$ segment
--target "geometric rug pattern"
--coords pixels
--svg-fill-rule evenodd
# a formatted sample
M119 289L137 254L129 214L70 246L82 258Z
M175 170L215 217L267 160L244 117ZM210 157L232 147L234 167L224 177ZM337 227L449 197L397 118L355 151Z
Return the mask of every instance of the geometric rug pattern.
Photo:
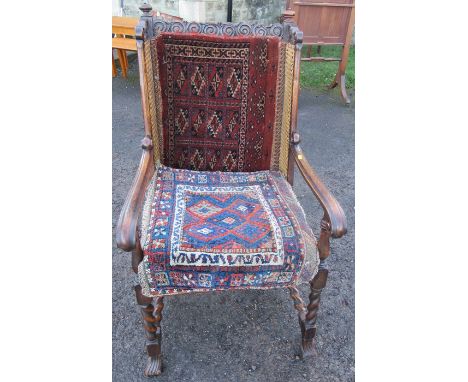
M148 296L231 289L265 289L292 285L305 278L309 281L317 270L318 258L315 239L306 221L304 213L290 186L280 173L272 171L244 172L210 172L176 169L160 165L147 189L141 227L141 236L144 258L139 267L139 278L144 294Z
M161 162L170 167L196 170L229 172L263 170L271 168L273 138L278 106L283 100L277 96L277 81L281 40L275 36L234 36L228 39L218 36L171 32L160 34L152 40L152 54L158 66L158 75L154 85L160 87L162 93L157 106L161 114L161 131L162 153Z

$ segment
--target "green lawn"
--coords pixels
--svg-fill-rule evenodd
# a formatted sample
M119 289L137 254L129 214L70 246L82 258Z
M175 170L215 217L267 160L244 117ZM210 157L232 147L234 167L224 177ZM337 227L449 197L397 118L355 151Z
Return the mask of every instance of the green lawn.
M301 87L309 88L324 89L331 83L337 71L339 63L337 62L303 62L301 64L301 74L300 81ZM355 88L355 47L351 46L349 54L348 64L346 70L346 88ZM338 46L322 46L320 56L325 57L340 57L342 48ZM318 56L317 51L317 46L312 46L312 56ZM303 47L302 52L302 56L307 56L307 47Z

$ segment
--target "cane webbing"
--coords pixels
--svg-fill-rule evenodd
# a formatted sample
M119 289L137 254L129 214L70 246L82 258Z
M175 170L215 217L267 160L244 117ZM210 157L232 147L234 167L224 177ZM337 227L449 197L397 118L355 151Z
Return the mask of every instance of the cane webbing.
M150 118L153 147L154 159L155 163L158 163L162 154L162 145L161 128L162 124L161 109L161 92L158 77L158 65L153 65L154 62L152 48L150 40L146 40L144 44L145 67L146 87L147 95L148 113Z
M279 161L279 171L285 176L287 176L288 168L288 159L290 144L290 130L291 118L292 96L292 90L294 75L295 45L287 43L285 51L284 88L284 97L282 118L281 139Z
M279 165L281 142L281 133L283 121L283 111L285 76L284 78L285 70L285 57L286 43L282 41L280 48L278 60L278 71L276 108L275 123L274 128L272 148L271 169L275 171L279 171Z

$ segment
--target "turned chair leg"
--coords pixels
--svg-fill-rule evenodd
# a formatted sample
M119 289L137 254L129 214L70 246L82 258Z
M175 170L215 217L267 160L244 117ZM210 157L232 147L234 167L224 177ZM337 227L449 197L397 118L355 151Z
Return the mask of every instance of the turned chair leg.
M319 269L316 275L310 282L310 288L309 303L306 307L296 286L289 287L290 295L293 300L295 309L298 311L298 317L302 335L301 348L303 357L314 355L315 351L314 339L316 335L317 327L316 323L320 302L321 293L326 284L328 275L328 271L325 267L325 260L330 254L330 249L329 240L331 236L330 221L325 215L321 222L321 233L317 245L320 261Z
M310 283L311 292L309 296L309 304L307 307L307 312L305 315L305 320L301 322L302 342L302 351L304 356L314 355L314 339L316 335L317 328L316 324L320 301L320 296L322 291L326 284L328 274L328 270L322 267Z
M161 345L162 335L161 328L162 312L164 305L162 295L154 298L147 297L142 294L142 289L140 285L136 285L135 288L136 299L141 311L145 332L147 338L146 345L146 349L148 356L147 366L143 374L148 377L161 375L162 370L162 362ZM143 252L140 245L140 241L137 239L137 246L132 254L132 267L135 273L138 273L138 265L143 259Z
M162 371L162 362L161 345L162 335L161 330L162 310L164 306L162 295L154 298L154 299L149 298L142 295L140 285L135 287L138 303L140 306L145 331L147 339L146 344L146 349L148 356L148 360L144 375L148 377L160 375Z
M301 348L303 357L314 355L315 349L314 339L316 335L317 327L316 323L322 289L325 287L328 274L328 270L322 267L310 283L311 292L309 296L309 303L306 308L304 302L300 296L298 289L295 286L289 287L291 297L293 300L295 309L298 311L298 317L302 335Z
M294 308L298 311L298 319L302 334L301 348L303 351L304 341L304 332L303 328L304 326L304 322L306 318L307 309L303 300L300 295L299 291L296 286L291 286L287 289L289 289L291 298L292 298L294 304Z

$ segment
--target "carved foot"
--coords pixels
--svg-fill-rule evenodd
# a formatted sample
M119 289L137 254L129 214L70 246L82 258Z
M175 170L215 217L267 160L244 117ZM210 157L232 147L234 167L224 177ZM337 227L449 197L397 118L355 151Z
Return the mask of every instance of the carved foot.
M315 345L315 341L310 341L312 342L308 342L302 345L301 350L301 358L303 359L316 357L318 354Z
M307 342L303 342L301 346L301 353L300 355L301 359L315 358L318 354L317 349L316 351L315 341L311 340L313 341Z
M158 376L161 374L162 370L162 359L160 354L159 356L155 357L148 357L147 365L144 374L147 377Z
M317 351L315 346L315 342L314 340L316 332L316 325L311 326L306 320L302 320L299 316L299 324L301 328L302 335L301 348L301 358L307 358L312 357L317 355Z

